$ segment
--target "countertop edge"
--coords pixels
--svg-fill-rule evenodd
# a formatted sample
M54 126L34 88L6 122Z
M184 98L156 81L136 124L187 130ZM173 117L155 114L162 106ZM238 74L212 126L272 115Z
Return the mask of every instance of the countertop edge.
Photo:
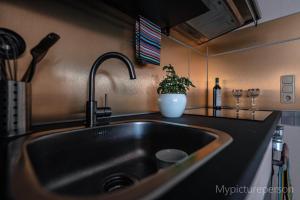
M276 127L280 121L282 113L280 112L282 111L275 111L272 113L277 113L275 118L270 126L268 133L265 135L265 139L262 142L259 148L257 150L255 155L254 153L253 159L249 164L247 168L247 169L244 170L244 173L241 178L237 185L242 186L251 187L251 185L255 177L257 171L259 167L261 162L260 162L263 158L264 155L271 140ZM237 199L235 195L233 195L233 196L228 199L236 200ZM244 196L245 198L247 194L244 194ZM238 200L240 197L239 195ZM252 176L249 175L252 174ZM259 162L254 162L257 161Z

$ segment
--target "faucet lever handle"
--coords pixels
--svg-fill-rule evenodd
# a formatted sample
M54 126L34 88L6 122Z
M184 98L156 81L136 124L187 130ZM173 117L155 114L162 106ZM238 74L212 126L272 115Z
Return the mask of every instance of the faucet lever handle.
M97 108L96 112L96 116L99 117L106 117L111 116L112 112L110 107L107 106L107 97L108 97L107 93L105 93L104 102L104 107L101 107Z
M107 104L107 98L108 96L106 92L105 94L104 103L104 107L108 107Z

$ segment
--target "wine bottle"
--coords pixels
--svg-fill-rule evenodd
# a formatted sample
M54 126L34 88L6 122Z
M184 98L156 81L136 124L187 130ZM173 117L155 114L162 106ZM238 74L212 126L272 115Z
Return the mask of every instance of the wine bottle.
M221 109L222 99L221 100L222 96L222 92L221 88L219 84L219 78L216 78L215 81L215 85L213 89L213 108L216 109Z

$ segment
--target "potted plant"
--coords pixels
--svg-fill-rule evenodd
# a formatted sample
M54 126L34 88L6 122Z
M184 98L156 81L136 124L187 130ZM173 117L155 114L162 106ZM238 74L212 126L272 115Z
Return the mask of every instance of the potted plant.
M186 105L186 94L190 87L195 87L191 81L186 77L179 77L176 73L173 66L171 64L167 66L162 67L164 68L163 69L166 73L166 77L161 81L158 88L157 87L157 92L159 95L158 104L159 102L159 108L163 116L168 117L173 117L171 118L179 117L182 115L185 109Z

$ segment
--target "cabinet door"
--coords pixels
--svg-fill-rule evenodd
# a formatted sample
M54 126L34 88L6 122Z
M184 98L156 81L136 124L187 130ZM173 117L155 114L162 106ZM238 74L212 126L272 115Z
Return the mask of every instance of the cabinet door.
M268 187L268 184L271 176L272 170L272 139L269 144L262 160L252 183L249 189L248 187L249 192L250 191L254 191L247 195L245 199L248 200L263 200L265 196L264 192L259 191L263 188Z

